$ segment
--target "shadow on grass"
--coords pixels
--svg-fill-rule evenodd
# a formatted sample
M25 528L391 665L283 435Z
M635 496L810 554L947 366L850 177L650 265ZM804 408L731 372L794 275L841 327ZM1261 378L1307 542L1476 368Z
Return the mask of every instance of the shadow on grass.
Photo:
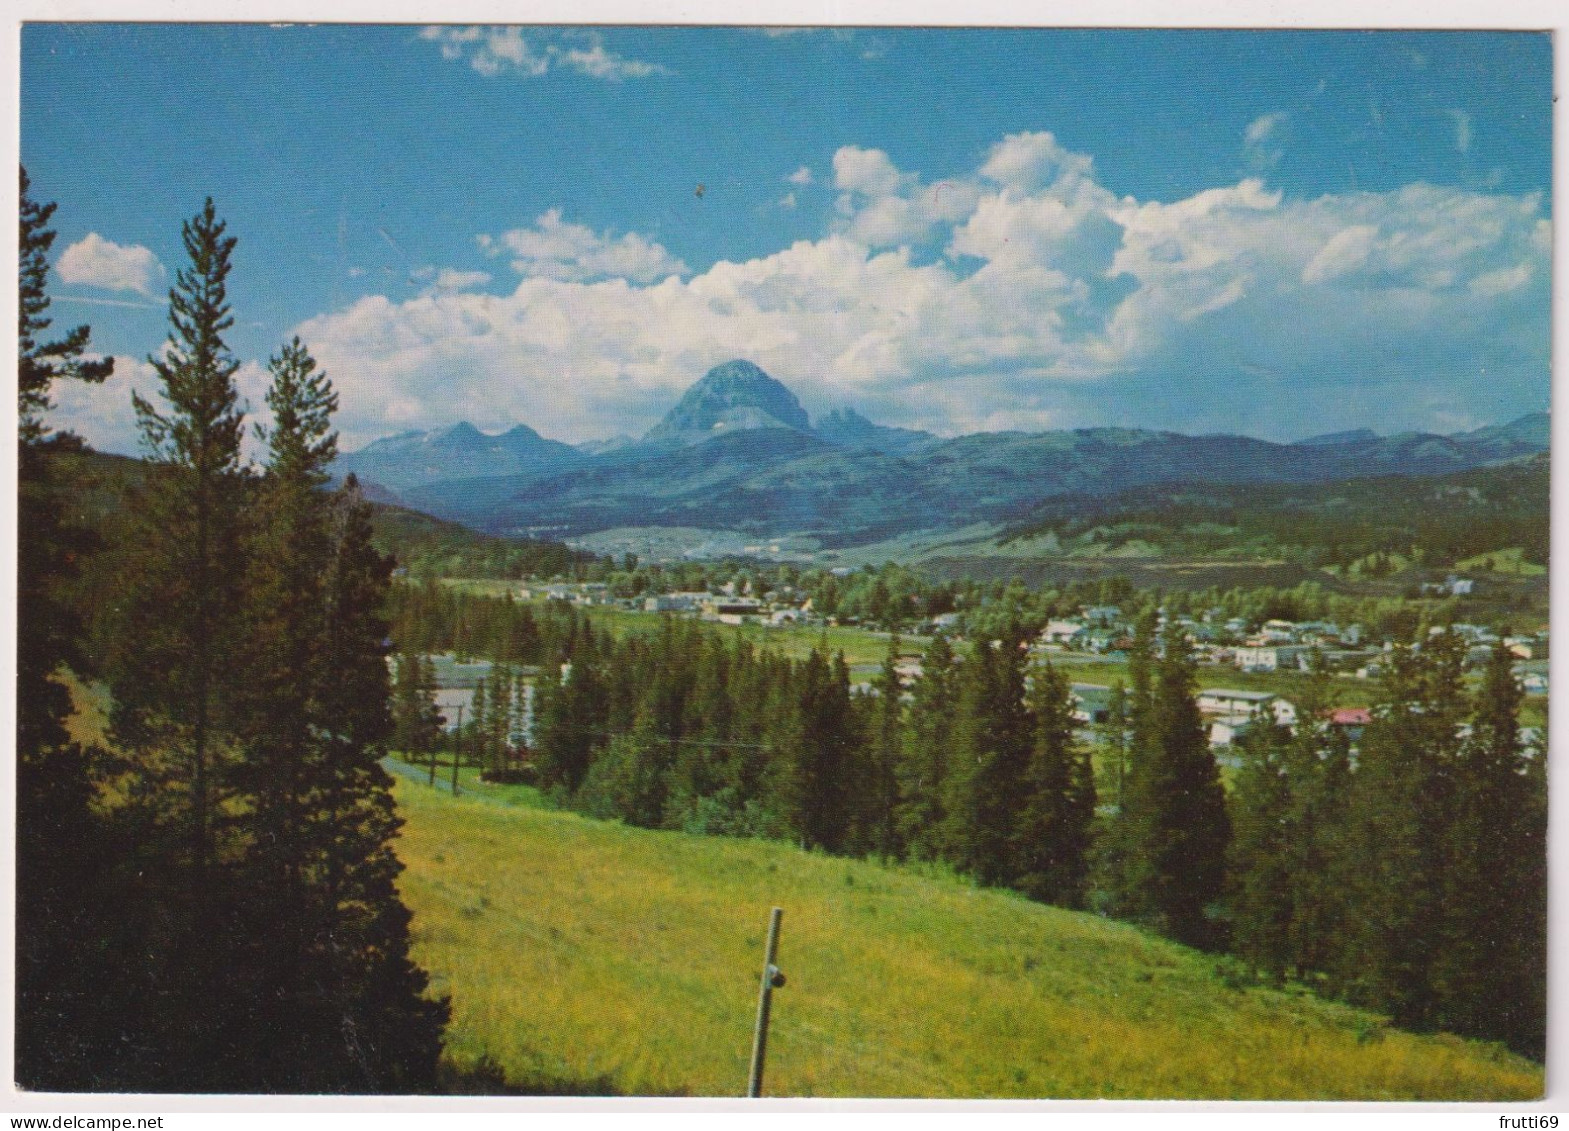
M487 1053L475 1061L459 1065L444 1059L437 1068L437 1094L469 1096L514 1096L601 1097L621 1095L609 1074L587 1077L554 1076L535 1069L527 1071L525 1075L509 1077L501 1065Z

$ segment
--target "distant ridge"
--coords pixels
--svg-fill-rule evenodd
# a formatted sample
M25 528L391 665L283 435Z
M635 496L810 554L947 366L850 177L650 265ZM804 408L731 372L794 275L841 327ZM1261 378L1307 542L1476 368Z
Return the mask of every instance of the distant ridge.
M352 472L365 482L395 492L425 484L460 478L550 474L582 463L588 458L568 445L544 438L522 423L499 435L487 435L465 421L448 428L426 432L407 432L373 442L362 449L340 455L333 468L340 477Z
M1108 495L1141 487L1203 482L1224 485L1316 483L1370 476L1432 476L1508 462L1548 451L1550 427L1545 412L1450 436L1413 432L1384 437L1367 428L1321 434L1292 444L1234 435L1195 435L1122 427L974 434L945 439L913 430L880 426L849 407L834 410L812 423L793 392L750 361L738 359L713 366L640 441L614 440L568 447L522 426L491 437L466 424L435 432L394 436L340 458L339 468L392 491L407 505L490 532L573 537L619 527L690 527L757 535L804 534L831 548L981 524L1014 525L1048 499L1074 494Z

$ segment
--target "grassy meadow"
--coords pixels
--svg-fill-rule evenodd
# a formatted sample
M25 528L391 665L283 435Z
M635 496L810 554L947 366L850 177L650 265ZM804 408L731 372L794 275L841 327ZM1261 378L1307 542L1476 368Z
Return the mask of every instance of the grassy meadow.
M784 907L779 963L790 981L776 994L764 1094L782 1096L1456 1100L1524 1100L1542 1095L1542 1070L1493 1046L1390 1030L1377 1017L1294 993L1243 986L1222 961L1095 917L1054 909L928 871L811 855L781 844L639 830L542 808L530 790L470 788L459 799L400 777L402 892L414 915L415 955L454 1004L446 1055L460 1067L490 1057L514 1084L583 1093L725 1096L744 1094L768 908Z

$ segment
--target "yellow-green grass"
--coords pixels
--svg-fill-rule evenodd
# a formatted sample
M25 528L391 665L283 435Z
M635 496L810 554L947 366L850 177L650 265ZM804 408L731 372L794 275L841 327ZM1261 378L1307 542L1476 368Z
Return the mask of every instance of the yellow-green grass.
M1227 984L1215 959L1095 917L1058 910L932 873L804 853L786 845L645 831L538 808L508 807L471 795L456 799L400 779L402 891L414 914L415 954L453 1004L447 1055L460 1066L490 1055L515 1080L600 1081L622 1093L726 1096L744 1093L768 908L785 908L779 960L789 983L776 993L764 1093L783 1096L1042 1097L1507 1100L1541 1096L1542 1070L1495 1047L1389 1030L1376 1017L1298 994Z
M1548 572L1546 565L1525 561L1522 546L1482 554L1457 562L1455 568L1459 572L1479 572L1483 571L1527 577L1543 576Z

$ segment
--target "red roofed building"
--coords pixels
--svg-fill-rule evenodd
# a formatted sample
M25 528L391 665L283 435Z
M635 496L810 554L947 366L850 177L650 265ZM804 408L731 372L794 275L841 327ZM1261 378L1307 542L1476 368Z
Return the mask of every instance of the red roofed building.
M1366 707L1332 709L1329 713L1329 721L1331 725L1345 731L1350 741L1354 743L1359 741L1364 729L1372 721L1371 710Z

